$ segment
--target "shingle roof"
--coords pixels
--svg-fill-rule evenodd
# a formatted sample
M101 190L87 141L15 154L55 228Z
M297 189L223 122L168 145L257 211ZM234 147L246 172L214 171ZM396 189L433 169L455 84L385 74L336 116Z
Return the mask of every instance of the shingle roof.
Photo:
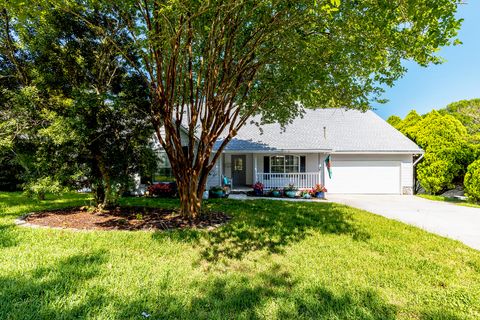
M344 152L384 152L423 153L422 149L372 111L362 112L355 110L333 109L319 109L315 110L306 110L304 115L296 119L283 130L279 124L268 124L260 126L250 123L241 128L236 136L226 147L225 151L277 151L298 150ZM222 140L221 138L216 145L217 149ZM253 120L258 121L259 117Z

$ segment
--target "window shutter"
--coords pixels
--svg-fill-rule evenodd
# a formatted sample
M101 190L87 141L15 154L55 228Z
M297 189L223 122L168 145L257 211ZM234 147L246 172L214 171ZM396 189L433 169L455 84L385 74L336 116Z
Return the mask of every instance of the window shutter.
M270 173L270 157L268 156L264 156L263 172L266 173Z
M300 156L300 172L306 172L306 157L304 156Z

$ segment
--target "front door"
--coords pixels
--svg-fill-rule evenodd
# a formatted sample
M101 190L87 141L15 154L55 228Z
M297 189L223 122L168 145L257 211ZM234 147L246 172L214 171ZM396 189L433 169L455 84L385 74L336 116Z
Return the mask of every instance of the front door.
M246 184L246 156L244 155L232 155L232 175L233 183L234 187L238 187L245 186Z

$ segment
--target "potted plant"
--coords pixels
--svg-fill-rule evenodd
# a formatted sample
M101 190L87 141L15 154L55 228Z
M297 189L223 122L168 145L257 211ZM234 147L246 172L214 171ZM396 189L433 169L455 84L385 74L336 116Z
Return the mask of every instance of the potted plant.
M228 198L230 194L230 187L228 186L224 186L223 189L223 196L224 198Z
M312 189L312 193L314 194L316 198L325 199L325 194L327 191L327 189L321 184L316 184L314 188Z
M211 198L222 198L224 195L224 191L222 187L220 186L214 186L209 189L210 197Z
M295 184L289 184L288 186L284 188L284 192L286 196L290 198L294 198L296 196L298 189L293 185Z
M271 195L274 197L279 197L281 196L281 192L280 189L276 188L273 188L271 191Z
M311 194L309 190L303 190L300 194L301 198L307 199L311 199L312 198Z
M264 188L264 184L258 181L257 181L253 187L254 195L257 196L262 196L263 194Z

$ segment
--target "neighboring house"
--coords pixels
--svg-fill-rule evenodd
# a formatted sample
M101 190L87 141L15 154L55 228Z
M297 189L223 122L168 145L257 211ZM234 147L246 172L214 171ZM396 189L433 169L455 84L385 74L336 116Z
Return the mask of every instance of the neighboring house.
M320 109L316 110L306 110L305 114L286 126L284 131L279 124L267 124L259 127L254 123L258 118L240 129L236 137L228 144L208 179L208 186L222 185L222 176L230 177L233 182L233 188L245 188L260 180L268 190L276 187L281 188L292 183L299 188L310 188L319 183L324 184L330 193L377 194L412 194L414 178L413 161L415 156L421 155L424 151L413 142L378 116L372 111L362 112L354 110L332 109ZM330 155L332 177L330 178L325 167L325 158ZM220 146L220 139L215 147Z

